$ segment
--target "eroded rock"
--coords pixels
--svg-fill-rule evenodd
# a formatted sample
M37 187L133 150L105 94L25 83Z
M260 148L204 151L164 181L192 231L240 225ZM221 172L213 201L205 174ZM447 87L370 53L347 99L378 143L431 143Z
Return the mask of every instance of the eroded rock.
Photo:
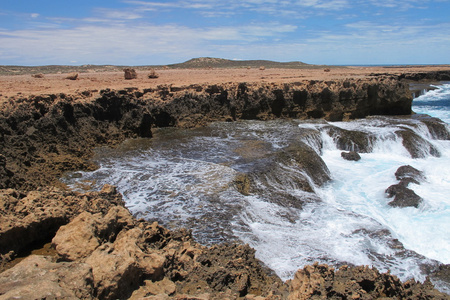
M14 267L0 274L0 298L7 299L93 299L94 290L93 283L94 282L92 270L88 264L80 262L69 262L56 263L51 258L43 256L33 255L25 259Z
M388 273L380 273L377 269L364 266L353 267L343 266L337 270L325 264L316 264L312 266L307 266L296 272L294 279L289 282L290 288L290 293L288 299L377 299L381 298L386 299L448 299L448 295L437 291L429 281L424 282L423 284L412 280L403 283L395 276Z
M12 189L6 190L0 190L0 254L4 254L10 251L20 252L23 249L36 242L51 240L58 229L83 211L89 212L106 214L110 207L116 205L123 205L123 201L121 196L112 186L106 186L101 192L91 192L83 194L72 192L64 191L54 188L45 188L27 193L23 193Z

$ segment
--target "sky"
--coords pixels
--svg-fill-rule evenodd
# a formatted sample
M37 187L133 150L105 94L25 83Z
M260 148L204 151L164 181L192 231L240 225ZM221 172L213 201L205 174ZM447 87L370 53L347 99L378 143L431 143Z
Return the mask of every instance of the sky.
M83 65L87 64L138 65L162 65L181 62L198 57L213 57L239 60L262 59L285 62L290 61L300 61L312 64L347 65L400 64L450 64L450 0L233 0L229 1L199 0L144 1L138 0L79 0L75 1L35 0L0 0L0 65Z

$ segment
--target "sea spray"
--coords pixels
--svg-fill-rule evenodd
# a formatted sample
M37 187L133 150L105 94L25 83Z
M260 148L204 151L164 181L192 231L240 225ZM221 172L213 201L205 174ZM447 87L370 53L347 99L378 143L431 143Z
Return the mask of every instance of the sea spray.
M439 263L449 263L450 235L449 170L449 141L434 139L425 125L420 120L412 118L371 117L363 120L329 123L323 121L244 121L229 123L214 123L207 127L189 130L177 129L165 129L157 132L152 140L132 140L113 150L99 150L95 160L102 167L94 172L87 173L81 172L66 179L74 188L77 183L92 182L94 187L99 188L106 183L115 184L123 194L128 207L136 216L158 221L170 228L189 227L198 241L206 244L225 241L241 240L255 248L257 256L285 280L291 278L297 269L317 261L337 266L347 264L375 266L383 271L389 270L403 280L413 277L421 281ZM330 172L331 181L320 187L309 178L310 190L299 190L293 180L306 174L281 161L276 161L277 154L298 141L306 143L324 160ZM419 207L392 208L384 190L397 182L394 173L401 165L410 165L424 172L426 181L408 186L424 199ZM413 158L398 132L406 129L436 148L441 156L433 156L425 150L422 158ZM253 188L248 194L239 193L233 181L239 174L250 175ZM342 160L341 155L343 145L350 150L357 146L366 148L358 162ZM367 141L342 140L336 133L343 130L350 135L358 131L358 137L367 136ZM259 171L268 166L277 166L277 176L269 178Z

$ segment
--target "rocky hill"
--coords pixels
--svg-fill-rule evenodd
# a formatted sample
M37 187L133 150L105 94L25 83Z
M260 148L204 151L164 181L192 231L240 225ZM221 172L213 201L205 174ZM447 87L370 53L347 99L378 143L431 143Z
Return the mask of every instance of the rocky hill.
M168 67L173 68L209 68L207 67L215 68L258 68L262 67L269 68L304 68L306 67L310 68L315 66L298 61L292 62L280 62L265 60L232 60L219 58L203 57L199 58L195 58L182 63L168 65Z

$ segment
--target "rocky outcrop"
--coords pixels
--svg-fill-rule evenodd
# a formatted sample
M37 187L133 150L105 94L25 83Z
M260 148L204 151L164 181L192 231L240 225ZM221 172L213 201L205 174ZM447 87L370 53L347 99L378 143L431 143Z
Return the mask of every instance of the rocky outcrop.
M117 144L126 138L141 137L152 137L151 128L168 126L191 127L204 125L212 121L229 121L241 119L257 119L264 120L278 118L325 118L331 120L342 120L363 117L373 114L410 114L412 97L409 95L408 86L392 78L382 77L376 79L331 81L327 82L315 81L301 82L288 84L234 83L207 86L195 85L181 87L165 86L141 91L132 89L117 91L103 90L97 98L92 100L90 92L77 95L58 95L32 96L28 98L12 99L2 105L0 113L0 153L6 157L5 168L11 171L7 175L11 187L30 189L49 184L58 184L57 180L64 171L78 169L91 171L94 167L86 159L91 156L93 147L106 144Z
M91 192L84 194L79 194L72 192L63 191L53 188L44 188L26 193L11 189L0 190L0 254L5 254L11 251L19 253L33 244L45 241L50 241L53 236L60 227L68 222L82 212L106 212L112 205L123 205L122 196L116 192L115 188L106 185L100 192Z
M43 298L47 295L53 295L60 299L64 298L75 299L125 299L132 297L157 295L168 297L176 294L196 296L206 294L210 298L220 299L226 297L233 299L251 294L258 295L266 295L280 293L284 290L280 279L272 274L254 257L255 251L247 245L226 244L207 247L200 245L194 241L189 230L170 231L156 224L134 219L126 208L111 201L109 193L97 193L97 198L84 202L109 203L109 207L102 205L92 205L51 234L53 246L57 253L57 257L43 256L31 256L15 266L0 274L0 295L4 297L26 296ZM73 194L67 195L60 191L58 196L67 198L65 202L70 202ZM14 246L2 240L3 249L7 250ZM47 219L36 219L35 224L45 224ZM88 198L89 194L79 194L78 199ZM34 202L35 211L41 206L40 202ZM58 194L58 190L52 190L54 196ZM113 190L108 185L103 190Z
M449 81L450 79L450 71L432 71L430 72L425 72L409 73L403 74L399 76L399 79L404 79L414 81Z
M399 167L395 173L396 179L400 181L399 183L392 185L386 189L385 193L386 193L388 198L394 197L394 200L388 203L391 207L413 207L418 208L423 199L419 196L412 190L408 188L409 183L420 184L420 182L426 180L422 172L412 167L408 165Z
M93 285L94 280L90 265L80 262L57 262L50 257L35 255L31 255L14 267L0 274L0 298L5 299L84 299L93 299L94 290Z
M310 118L325 118L332 121L353 119L375 114L410 114L412 99L407 85L390 76L370 79L333 81L309 81L287 84L245 83L231 83L205 86L195 85L182 87L166 86L143 90L132 88L119 91L103 90L94 98L89 90L76 95L47 95L10 99L2 104L0 112L0 203L0 252L2 259L9 260L24 250L30 250L38 243L52 241L57 256L31 256L0 274L0 294L2 298L27 297L33 298L98 299L134 298L145 297L188 299L235 299L241 297L253 298L284 299L288 296L287 287L254 257L255 251L247 245L226 244L207 247L197 244L188 230L170 231L156 224L134 219L124 207L120 196L113 187L107 186L101 191L81 194L47 186L62 186L58 180L63 172L70 170L91 170L96 167L89 162L94 146L114 145L128 138L152 136L152 128L169 126L192 127L204 125L212 121L232 121L241 119ZM304 145L292 145L278 153L285 166L300 169L320 185L330 179L327 170L314 150ZM306 295L323 295L330 285L320 274L334 273L328 268L323 272L310 271L301 283L296 277L291 285L291 296L301 298L310 277L321 282L305 290ZM337 284L341 287L356 287L361 295L372 287L372 280L349 279ZM251 193L251 176L245 174L236 181L243 193ZM297 183L307 190L312 188L306 177L299 176ZM437 293L427 282L421 294ZM398 293L388 294L400 297L404 295L401 288ZM349 288L345 295L357 295ZM301 205L295 198L290 205Z
M324 264L315 264L312 266L307 266L301 270L297 271L294 278L290 283L290 293L288 299L385 299L448 299L448 295L442 293L432 288L432 284L427 280L423 284L412 280L403 283L395 276L385 273L380 273L377 269L364 266L354 267L343 266L337 270Z

